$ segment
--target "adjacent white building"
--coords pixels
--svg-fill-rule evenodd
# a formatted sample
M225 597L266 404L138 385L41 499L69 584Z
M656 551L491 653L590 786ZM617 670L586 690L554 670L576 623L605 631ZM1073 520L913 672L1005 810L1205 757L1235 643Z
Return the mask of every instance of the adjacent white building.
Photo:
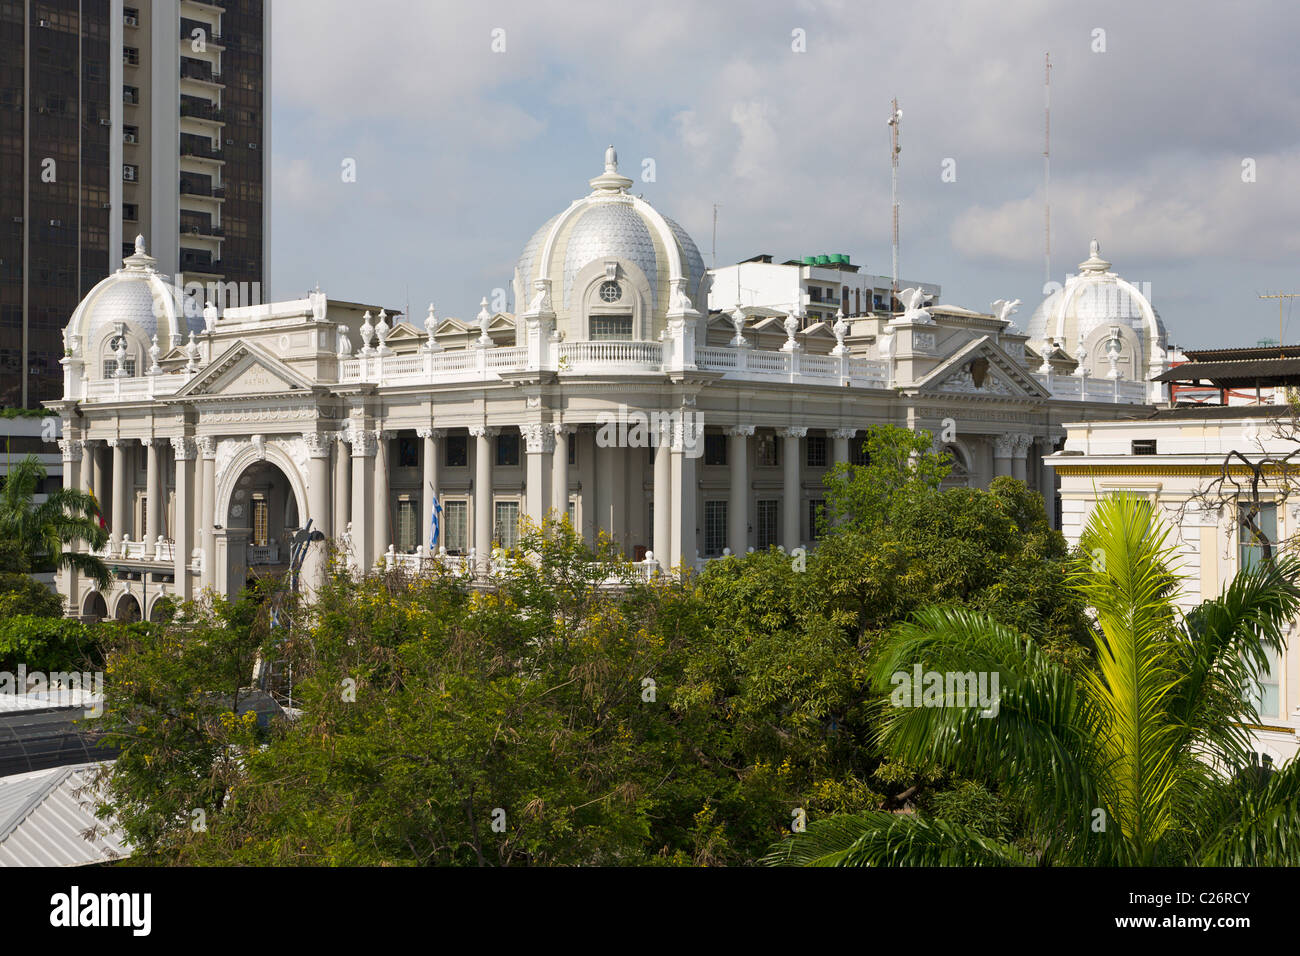
M732 312L738 305L749 314L762 317L802 310L804 324L833 323L837 313L852 317L875 313L889 314L893 309L892 277L863 273L860 266L851 263L847 254L812 255L776 263L770 254L761 254L743 262L710 270L709 310ZM934 283L900 280L899 289L920 288L936 302L941 294L941 285Z
M291 537L306 525L339 543L357 570L384 564L421 568L437 560L474 575L489 571L496 549L515 545L522 519L566 514L585 537L606 531L629 559L664 568L691 566L726 553L815 543L827 469L839 461L861 461L863 430L884 423L930 430L955 463L950 483L984 486L997 474L1018 477L1053 501L1053 473L1041 464L1065 436L1062 422L1115 417L1149 400L1144 381L1041 365L1012 319L1016 303L996 302L992 313L927 303L923 288L902 291L903 310L804 323L798 307L772 315L709 311L710 279L696 245L681 226L629 191L612 146L588 191L543 225L525 245L514 274L516 312L492 314L484 307L474 323L428 313L421 330L378 307L331 299L324 294L187 318L174 289L138 240L135 254L88 294L67 325L64 396L48 405L62 418L65 483L95 490L108 515L114 584L105 593L69 572L59 581L70 615L150 616L163 595L234 594L254 575L285 568ZM303 572L309 586L322 573L321 547L313 546Z
M1121 490L1148 496L1158 507L1170 529L1184 583L1178 604L1184 612L1215 596L1241 568L1261 561L1262 547L1240 521L1237 509L1252 499L1249 490L1253 469L1241 461L1227 462L1230 452L1240 452L1248 462L1289 454L1296 449L1290 411L1285 404L1233 405L1151 408L1111 420L1067 422L1068 436L1063 450L1045 459L1058 477L1061 506L1061 530L1072 545L1077 544L1098 498ZM1262 723L1254 729L1257 752L1277 764L1289 761L1300 748L1300 647L1294 623L1285 648L1253 691ZM1166 380L1203 383L1227 390L1258 378L1269 390L1300 381L1300 360L1281 358L1275 346L1271 358L1252 356L1231 361L1190 362L1164 373ZM1272 544L1293 542L1300 529L1300 506L1287 491L1295 481L1266 466L1261 493L1262 510L1257 523ZM1214 486L1227 473L1231 480Z

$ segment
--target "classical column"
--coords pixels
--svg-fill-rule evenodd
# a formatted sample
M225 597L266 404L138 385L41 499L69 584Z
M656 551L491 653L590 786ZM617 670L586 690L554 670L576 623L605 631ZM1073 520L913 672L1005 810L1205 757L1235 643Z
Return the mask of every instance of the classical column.
M333 518L331 536L339 540L347 532L351 518L351 500L350 481L351 475L350 454L346 432L340 432L333 435L334 471L334 478L332 490L333 498Z
M352 506L350 534L353 560L358 571L364 574L371 570L376 557L373 550L374 534L369 517L374 491L373 459L375 455L375 432L364 428L359 422L354 422L351 429L352 475Z
M308 516L313 532L319 531L327 540L332 536L332 517L330 498L330 452L334 437L330 434L307 432L302 437L308 453ZM302 582L306 590L314 591L324 584L327 567L324 541L307 545L302 570ZM307 520L301 520L303 527L307 526Z
M755 425L739 425L727 428L726 433L730 438L728 460L730 472L730 491L728 503L727 543L733 555L742 556L746 553L748 545L748 517L750 493L748 444L747 439L755 433Z
M556 450L555 430L549 423L529 423L519 427L524 441L527 459L526 464L526 509L530 521L539 528L543 525L546 514L552 503L551 486L554 468L553 458Z
M474 546L477 564L476 571L486 572L490 567L492 539L492 474L491 439L498 434L499 428L475 425L468 428L468 432L475 440L475 474L473 490L474 506Z
M834 464L849 462L850 441L854 440L857 432L855 428L839 428L832 431L832 451Z
M654 520L652 549L662 570L668 571L679 556L673 554L672 475L672 435L666 430L655 436L654 459L654 484L653 488Z
M147 558L153 558L155 545L161 537L162 492L161 485L161 471L159 458L161 438L147 437L141 439L141 444L146 450L146 468L147 472L145 525L142 537L144 542L144 553Z
M374 431L376 448L373 487L374 500L373 531L373 559L377 560L383 557L392 543L391 524L391 509L389 479L389 457L392 431L378 428Z
M94 463L96 455L95 442L90 440L81 440L81 449L79 476L77 485L80 490L89 491L93 489L93 475Z
M577 516L579 525L577 529L590 547L596 541L595 472L596 450L595 440L596 430L589 428L579 429L570 440L577 443L577 464L579 487Z
M216 537L215 533L216 489L215 464L217 440L211 436L201 436L194 439L199 460L198 503L198 518L196 533L200 540L201 556L201 568L200 585L203 589L216 587Z
M552 426L555 444L552 461L551 494L552 499L550 507L555 511L555 521L561 521L567 513L568 505L569 472L568 457L569 442L573 435L573 427L556 424Z
M615 461L623 449L616 445L608 446L601 444L601 432L596 432L595 437L595 531L599 537L602 530L614 538L614 527Z
M1015 445L1015 436L1009 433L994 436L993 441L994 463L994 477L1013 475L1011 460Z
M433 509L439 495L439 469L443 445L442 441L446 430L429 427L417 428L417 433L423 440L422 459L423 469L421 493L423 528L418 530L417 541L423 544L427 549L434 547L431 542ZM440 518L438 547L445 547L445 535Z
M801 545L800 522L801 493L800 480L802 462L800 441L807 433L807 427L777 428L777 434L783 439L782 452L784 469L783 478L783 525L782 529L783 545L788 553Z
M697 535L696 508L698 493L696 478L696 462L703 443L702 429L693 421L674 423L671 471L671 503L672 517L670 562L683 564L687 568L693 570L697 552Z
M174 595L182 601L193 599L193 583L189 573L195 520L191 503L194 485L194 462L196 454L196 443L192 437L172 437L170 441L173 448L175 463L175 527L173 531L174 543Z
M1033 436L1021 433L1014 435L1014 445L1012 463L1012 476L1023 482L1027 480L1026 456L1033 441Z
M107 443L112 450L112 494L111 517L111 552L116 553L120 550L124 531L129 528L129 511L127 500L129 478L127 471L126 439L118 438L110 438Z
M78 479L82 476L83 442L77 439L65 438L59 441L63 465L63 487L67 490L76 490ZM69 568L59 570L59 575L64 581L63 595L66 601L65 606L74 613L78 611L80 604L79 599L78 576L75 569ZM79 541L70 543L70 547L80 550L84 545Z

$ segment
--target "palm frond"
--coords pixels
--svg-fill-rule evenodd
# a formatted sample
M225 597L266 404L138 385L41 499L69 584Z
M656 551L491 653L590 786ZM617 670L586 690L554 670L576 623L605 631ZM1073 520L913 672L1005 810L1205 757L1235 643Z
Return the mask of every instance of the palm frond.
M861 814L840 816L810 823L805 831L778 844L762 861L768 865L795 866L1031 866L1035 860L1014 846L988 837L969 827L941 820L879 811Z
M1201 853L1200 864L1207 866L1300 866L1300 760L1293 760L1279 770L1264 772L1248 768L1224 792L1225 798L1219 805L1230 809L1217 832L1210 836Z

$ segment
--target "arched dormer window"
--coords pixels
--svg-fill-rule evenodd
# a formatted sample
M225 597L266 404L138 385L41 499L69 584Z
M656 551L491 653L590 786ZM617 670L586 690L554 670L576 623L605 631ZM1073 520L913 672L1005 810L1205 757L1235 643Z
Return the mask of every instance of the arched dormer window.
M646 338L641 291L614 262L606 262L604 272L592 278L582 299L586 322L586 338L591 341L632 341Z

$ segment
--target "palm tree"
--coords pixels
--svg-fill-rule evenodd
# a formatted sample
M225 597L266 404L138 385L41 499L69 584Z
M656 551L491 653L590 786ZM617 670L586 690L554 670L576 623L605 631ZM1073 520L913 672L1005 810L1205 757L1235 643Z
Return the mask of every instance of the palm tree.
M43 503L35 503L36 490L47 475L47 470L35 456L28 455L11 467L0 490L0 540L11 540L34 563L43 560L58 568L72 568L93 579L104 589L110 582L109 570L103 561L93 555L64 550L64 546L80 540L100 549L109 537L101 523L99 510L92 493L64 487L50 492Z
M962 706L886 707L878 739L884 754L916 766L934 766L993 784L1023 807L1027 832L1013 844L972 827L921 815L878 812L827 818L774 848L764 861L776 865L1291 865L1300 864L1300 758L1271 773L1252 762L1248 725L1260 720L1244 689L1283 645L1284 630L1300 611L1300 563L1292 554L1239 572L1220 594L1179 619L1173 602L1180 578L1168 569L1174 552L1150 502L1135 495L1116 495L1100 500L1080 541L1082 555L1071 580L1095 609L1097 654L1092 667L1079 678L1045 657L1036 644L984 615L957 608L931 607L891 633L872 665L871 684L888 689L896 673L912 674L914 665L938 672L985 672L999 676L997 710L965 699Z

